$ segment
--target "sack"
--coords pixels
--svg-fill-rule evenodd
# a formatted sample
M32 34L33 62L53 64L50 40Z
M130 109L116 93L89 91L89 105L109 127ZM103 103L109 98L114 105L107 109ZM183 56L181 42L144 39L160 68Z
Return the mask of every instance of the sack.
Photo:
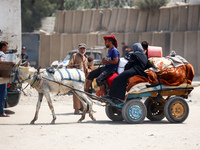
M155 72L159 72L159 71L164 69L170 66L172 63L171 61L163 57L160 58L154 57L150 58L149 59L150 64L151 63L153 67Z
M126 63L127 65L128 60L124 58L120 58L120 59L117 72L118 72L118 74L122 73L124 70Z

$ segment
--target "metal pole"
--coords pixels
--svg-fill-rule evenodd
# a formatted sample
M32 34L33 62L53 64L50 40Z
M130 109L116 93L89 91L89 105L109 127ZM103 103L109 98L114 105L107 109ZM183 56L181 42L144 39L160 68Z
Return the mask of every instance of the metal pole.
M96 9L99 9L99 0L96 0Z
M110 0L108 0L108 8L110 8Z
M64 10L64 0L62 0L61 3L62 10Z

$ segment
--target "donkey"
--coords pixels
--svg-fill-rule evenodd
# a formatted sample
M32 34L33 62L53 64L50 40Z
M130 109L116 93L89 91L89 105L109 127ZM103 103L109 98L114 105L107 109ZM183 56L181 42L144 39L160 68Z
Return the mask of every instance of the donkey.
M55 70L54 74L50 73L45 69L40 69L40 74L35 68L31 67L26 67L20 66L17 70L17 76L19 80L27 81L30 85L36 89L39 95L38 98L38 102L37 102L35 115L33 119L30 124L34 124L37 119L38 119L38 115L41 104L44 95L46 97L49 107L52 113L53 119L51 123L52 124L54 124L56 119L56 115L55 114L54 109L50 95L50 92L63 94L69 92L71 89L68 87L62 85L65 85L70 86L74 88L79 90L84 91L84 87L85 75L81 70L75 69L68 69L64 68ZM79 97L81 102L83 105L83 113L81 117L81 118L77 121L80 122L85 119L85 117L87 110L87 103L89 106L89 115L92 120L95 121L95 118L93 117L92 106L92 102L87 96L84 92L82 92L74 90L74 94ZM54 81L56 82L51 82ZM62 84L57 84L60 83Z

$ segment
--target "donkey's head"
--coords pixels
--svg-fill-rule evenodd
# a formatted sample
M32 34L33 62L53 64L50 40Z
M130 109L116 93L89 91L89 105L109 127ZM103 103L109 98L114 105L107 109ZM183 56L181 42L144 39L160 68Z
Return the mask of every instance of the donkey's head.
M19 80L27 80L31 78L33 75L34 77L35 72L37 72L37 70L35 68L31 67L27 67L19 66L18 71L18 76Z

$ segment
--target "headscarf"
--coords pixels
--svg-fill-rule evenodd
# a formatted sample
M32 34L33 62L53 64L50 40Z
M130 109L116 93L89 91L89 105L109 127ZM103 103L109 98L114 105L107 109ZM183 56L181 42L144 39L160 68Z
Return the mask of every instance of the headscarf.
M135 43L133 46L133 50L135 55L136 55L138 60L139 60L145 67L148 61L148 58L147 57L144 53L144 51L142 45L139 43Z
M142 45L140 43L136 43L133 45L133 49L134 53L143 53L144 55L144 51Z

